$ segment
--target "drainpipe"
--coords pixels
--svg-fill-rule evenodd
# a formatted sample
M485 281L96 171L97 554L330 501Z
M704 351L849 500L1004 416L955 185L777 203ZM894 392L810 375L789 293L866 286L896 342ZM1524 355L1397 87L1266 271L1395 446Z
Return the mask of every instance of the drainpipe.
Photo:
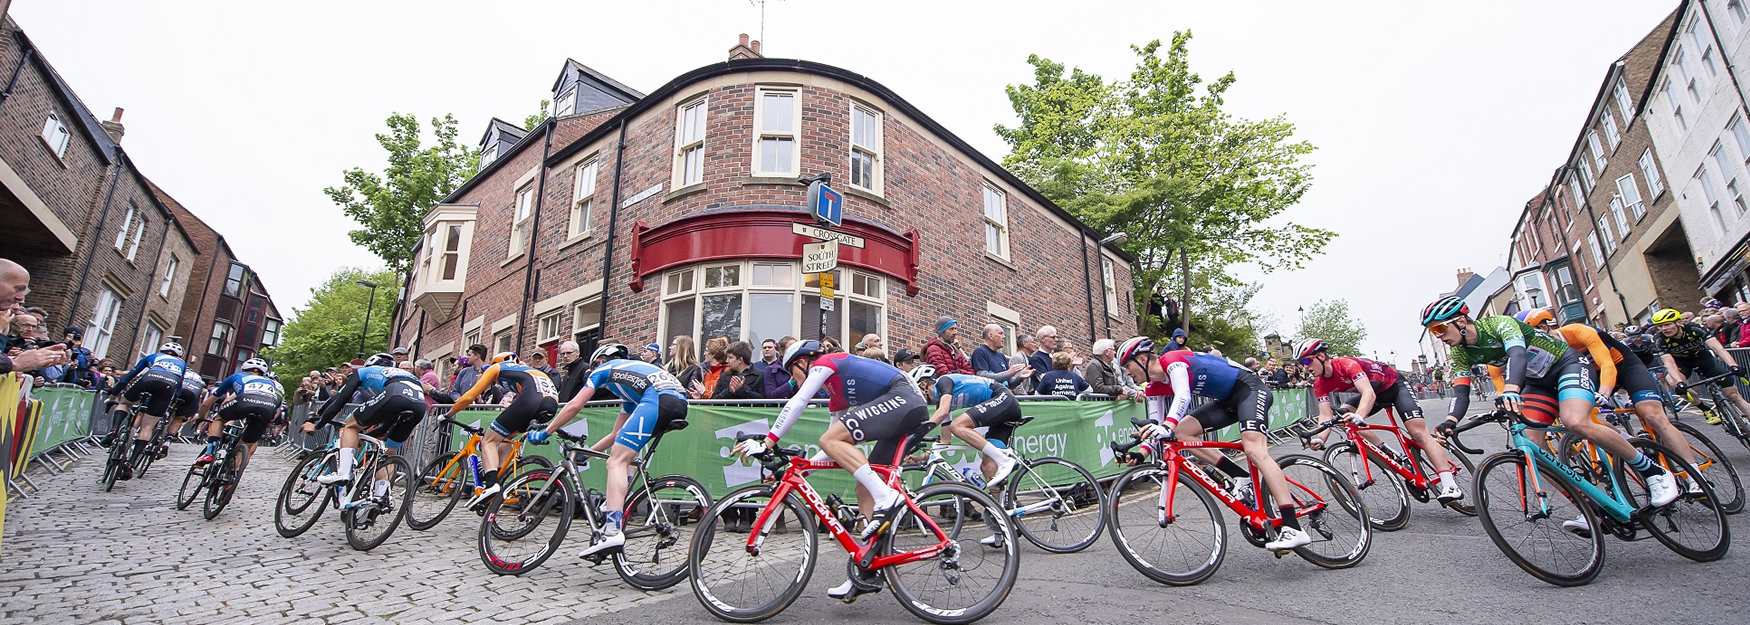
M1089 238L1084 231L1080 239L1081 255L1083 269L1086 311L1089 323L1089 336L1088 340L1090 347L1097 338L1095 326L1096 322L1093 310L1091 283L1091 277L1089 273L1089 265L1088 250Z
M602 277L603 283L601 294L601 336L607 336L608 310L609 298L613 284L612 275L618 214L621 200L621 182L625 144L626 118L622 116L619 126L615 150L615 167L612 185L610 211L607 239L604 248L604 256ZM662 330L657 327L657 335Z
M119 184L124 157L119 159L110 168L112 173L110 188L107 192L96 222L86 235L87 251L72 302L68 311L68 321L72 320L77 316L83 293L85 290L92 261L97 252L95 248L101 243L96 239L101 233L111 207L116 188Z
M0 106L3 106L12 93L22 69L34 56L35 50L24 37L22 31L15 31L15 41L25 50L12 72L4 90L0 92Z
M146 322L147 312L150 306L150 298L153 292L158 290L160 277L156 273L157 264L153 264L152 272L148 276L142 309L136 327L134 338L136 342ZM170 215L166 218L164 234L161 239L159 257L163 258L166 252L166 248L173 226L174 215ZM143 349L152 350L153 346L147 345Z
M535 203L530 219L528 248L526 252L524 283L521 301L518 312L517 335L513 349L521 349L526 332L526 319L529 303L535 287L533 279L539 233L539 220L544 202L544 190L548 170L547 159L550 154L551 139L556 129L556 118L549 117L546 122L547 129L544 131L543 150L539 163L540 171L538 178Z
M1607 255L1602 265L1607 277L1611 283L1611 289L1619 301L1619 305L1623 312L1625 324L1633 317L1629 314L1626 304L1626 299L1617 288L1609 257ZM1593 236L1597 236L1596 225L1598 221L1589 200L1582 198L1581 203L1595 229ZM1570 169L1574 166L1570 163L1562 169ZM1582 302L1584 305L1585 299L1582 293Z

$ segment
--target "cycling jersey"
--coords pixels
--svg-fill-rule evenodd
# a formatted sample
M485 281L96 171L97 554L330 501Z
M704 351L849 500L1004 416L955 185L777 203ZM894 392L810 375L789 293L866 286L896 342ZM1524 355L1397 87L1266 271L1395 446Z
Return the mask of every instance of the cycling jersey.
M824 354L814 360L811 369L825 369L832 373L823 386L829 396L828 411L842 411L854 406L864 405L887 390L896 381L905 380L905 374L892 366L879 361L842 352ZM804 397L812 397L814 391L810 391Z
M282 387L276 380L251 373L238 372L222 381L212 394L217 400L232 397L232 403L246 403L270 406L277 409L283 401L284 392Z
M855 442L876 441L870 457L873 462L891 462L899 450L899 442L927 419L927 408L922 394L903 372L883 362L836 351L815 358L797 392L784 406L768 435L770 442L778 441L797 420L817 392L824 390L828 393L828 409L850 432Z
M1315 379L1312 387L1314 398L1320 403L1330 403L1330 393L1356 391L1355 381L1365 378L1377 395L1399 382L1398 373L1389 365L1368 359L1356 357L1335 357L1326 362L1327 374Z
M590 388L607 390L623 401L623 412L631 412L643 401L647 394L666 393L685 399L682 388L678 380L666 370L642 361L627 359L614 359L606 362L592 370L588 375L585 385Z
M125 388L140 377L150 378L164 382L171 386L180 386L187 370L187 363L180 358L164 353L146 354L139 360L131 371L116 381L115 386L119 388Z
M1709 351L1707 340L1714 338L1713 334L1693 323L1684 323L1680 332L1675 336L1668 336L1656 329L1652 333L1661 350L1671 355L1675 358L1693 358Z
M318 414L312 416L309 420L332 421L350 401L354 393L362 388L376 395L370 402L374 402L386 396L409 396L422 401L422 387L418 378L411 373L395 367L375 366L367 366L355 369Z
M1630 335L1624 343L1647 367L1663 367L1660 357L1663 353L1657 340L1646 334Z
M1560 327L1555 331L1571 348L1588 353L1599 370L1599 388L1617 389L1618 365L1622 364L1631 350L1613 337L1588 325L1576 323Z
M1548 371L1549 365L1570 350L1566 343L1538 331L1526 324L1508 316L1490 316L1475 320L1474 327L1477 334L1475 344L1454 346L1449 349L1452 375L1455 385L1468 385L1472 367L1476 365L1490 365L1504 367L1508 384L1522 385L1525 377L1542 378ZM1516 360L1508 358L1511 352L1523 349L1525 355Z
M178 403L172 416L185 418L194 416L198 412L201 397L205 391L205 382L195 370L190 368L185 370L176 398Z
M1176 350L1160 356L1158 362L1168 378L1166 383L1152 382L1144 392L1149 399L1149 416L1170 426L1176 423L1187 413L1194 395L1221 401L1229 399L1233 394L1241 374L1245 372L1240 366L1222 357L1185 350ZM1171 409L1160 415L1166 397L1172 397Z
M936 401L945 396L954 397L950 408L956 410L965 408L990 400L994 393L992 386L993 380L979 376L964 374L948 374L938 377L932 389L932 396Z

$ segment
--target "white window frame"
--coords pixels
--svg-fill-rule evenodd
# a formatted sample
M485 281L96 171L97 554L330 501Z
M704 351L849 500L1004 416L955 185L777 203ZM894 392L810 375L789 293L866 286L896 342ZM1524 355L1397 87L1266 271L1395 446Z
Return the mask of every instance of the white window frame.
M574 86L556 97L554 117L562 117L574 113L577 99L577 91L575 86Z
M1655 200L1664 192L1665 187L1657 169L1652 150L1648 148L1643 153L1638 161L1643 176L1648 180L1649 188L1648 201Z
M1590 163L1582 156L1577 162L1577 167L1580 171L1584 190L1589 193L1596 188L1596 181L1593 173L1590 168Z
M543 345L549 342L560 340L563 336L561 332L561 320L562 310L557 309L539 316L536 320L537 330L537 345Z
M1612 153L1617 149L1621 142L1621 135L1612 115L1607 109L1601 113L1601 123L1608 146Z
M263 327L261 335L262 339L261 343L264 348L278 345L282 339L281 334L283 330L283 321L273 318L269 318L263 321Z
M749 319L750 294L792 294L792 316L788 335L802 337L804 296L818 296L818 286L807 284L807 276L800 273L800 264L794 261L762 259L730 262L706 262L664 272L661 280L662 290L657 327L663 341L668 341L668 309L672 302L691 299L693 324L688 333L700 346L706 337L701 337L703 318L702 302L705 296L740 293L741 298L742 321L738 336L729 338L752 342L752 324ZM891 330L893 308L888 298L894 287L889 276L845 266L836 269L835 298L836 309L828 313L837 317L841 343L848 348L862 337L850 337L850 310L852 302L877 307L880 312L879 333L885 342ZM788 286L754 284L754 265L782 265L792 278ZM734 286L706 287L706 273L709 269L737 268L738 280ZM690 275L691 288L676 288L682 274ZM871 289L859 290L859 285L879 284L871 294ZM810 323L819 325L816 319Z
M1119 313L1118 308L1117 286L1115 282L1115 267L1113 261L1103 253L1101 253L1101 271L1106 308L1109 317L1117 317Z
M1596 130L1590 130L1587 134L1587 142L1594 163L1601 172L1606 168L1607 163L1607 159L1598 134Z
M1619 196L1613 195L1610 200L1609 211L1614 219L1617 228L1616 233L1620 239L1627 240L1629 233L1629 221L1626 215L1623 201Z
M1715 163L1720 175L1725 182L1723 187L1728 197L1737 209L1737 216L1742 217L1745 211L1745 206L1739 188L1739 177L1737 173L1737 162L1727 157L1724 146L1723 141L1716 141L1708 152L1708 157Z
M1724 217L1719 205L1718 197L1712 186L1712 176L1708 173L1705 162L1698 167L1694 178L1702 191L1708 210L1712 216L1718 228L1717 234L1723 236L1726 230Z
M676 116L674 162L671 190L703 183L703 161L705 144L708 131L708 95L702 95L676 105ZM689 126L689 118L696 110L697 119ZM697 129L696 136L689 134L688 129Z
M1625 80L1619 76L1613 89L1613 94L1615 102L1621 115L1624 119L1624 124L1631 124L1634 117L1634 110L1632 104L1632 99L1626 86Z
M173 253L170 253L158 292L161 297L167 297L174 281L175 274L181 260Z
M1627 205L1637 221L1646 215L1645 205L1632 172L1616 179L1616 187L1623 204Z
M135 262L139 248L149 221L145 214L141 213L135 225L135 231L125 256L129 262Z
M464 333L462 349L465 351L467 347L477 344L484 345L483 340L484 336L482 330L477 327Z
M801 89L796 87L757 86L755 90L754 109L754 124L751 167L754 176L785 177L798 177L800 172ZM791 103L791 126L789 130L777 130L765 128L764 124L767 106L765 97L772 94L783 94L789 96ZM789 139L789 169L779 169L767 170L762 167L761 159L762 153L761 144L766 139L779 140Z
M228 358L233 336L236 330L235 326L225 321L215 320L213 324L208 343L206 347L208 355L224 358ZM218 349L214 350L215 344ZM219 330L223 328L223 333Z
M70 131L55 113L49 113L39 134L40 138L58 160L63 159L71 141Z
M165 331L154 319L148 318L142 331L142 338L138 352L132 356L142 356L156 352L157 346L161 344Z
M1616 248L1617 240L1613 234L1610 225L1610 218L1606 216L1602 216L1598 218L1596 226L1596 231L1600 234L1599 239L1603 242L1606 257L1614 254Z
M1750 16L1750 12L1747 12L1742 0L1726 0L1726 6L1728 14L1732 19L1734 28L1741 28Z
M498 158L498 150L499 144L495 142L480 151L478 170L484 170L487 166Z
M501 353L507 351L515 351L516 347L514 344L515 339L514 326L501 329L493 335L493 346L492 354Z
M593 306L600 308L601 294L596 294L577 301L571 304L570 308L572 315L571 331L573 336L589 330L601 327L601 317L599 313L595 315L595 322L586 325L581 323L586 316L581 312L587 307Z
M458 222L438 222L443 229L444 235L442 243L443 247L436 261L435 274L437 280L448 280L459 279L458 276L465 277L465 270L460 259L462 252L461 244L463 224ZM446 278L444 269L454 258L455 275ZM451 249L452 245L456 249Z
M84 335L87 340L86 346L96 358L106 357L113 338L115 324L124 303L123 297L114 289L105 284L100 286L100 292L98 300L94 305L92 316Z
M985 254L1007 261L1010 257L1010 236L1006 193L987 180L981 186L982 217L985 228L983 240ZM991 236L993 229L997 238L992 242ZM1000 214L992 216L993 208ZM997 249L991 250L993 242Z
M224 295L240 299L243 297L243 284L246 280L247 276L247 270L241 263L233 261L227 268L226 276L223 288ZM232 289L232 281L231 274L233 269L237 270L236 287Z
M114 242L114 248L119 252L123 251L127 244L130 231L138 209L132 202L128 202L127 211L124 215L124 219Z
M1698 14L1693 14L1684 31L1688 38L1691 46L1699 50L1698 57L1701 64L1706 70L1710 79L1717 77L1719 72L1716 61L1713 57L1714 49L1710 39L1697 30L1702 17ZM1705 84L1700 87L1706 89Z
M534 184L529 183L517 190L513 210L513 220L507 253L507 260L523 254L532 233L532 218L535 190Z
M854 100L849 105L850 111L848 161L848 168L852 187L866 190L877 195L881 195L883 187L884 113L879 109ZM858 142L857 133L857 119L860 112L872 118L873 124L873 145L866 145ZM855 165L859 154L871 161L871 170L869 184L860 184L856 181L857 169Z
M575 239L590 236L592 229L592 216L596 183L599 172L599 159L592 155L575 168L573 187L573 196L568 221L568 239Z
M1733 136L1735 144L1746 163L1750 165L1750 127L1746 126L1741 111L1734 113L1727 125L1728 132Z

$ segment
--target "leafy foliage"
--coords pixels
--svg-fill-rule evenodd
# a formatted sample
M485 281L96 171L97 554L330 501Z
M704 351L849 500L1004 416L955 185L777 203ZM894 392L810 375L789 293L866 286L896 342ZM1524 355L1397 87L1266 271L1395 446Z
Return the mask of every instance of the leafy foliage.
M1319 338L1325 342L1330 353L1334 355L1359 355L1361 343L1368 334L1363 324L1353 316L1345 300L1320 300L1306 306L1299 319L1298 339Z
M552 102L544 98L540 100L537 112L528 115L523 118L522 128L531 131L548 118Z
M324 188L324 193L362 227L349 232L350 239L379 256L397 274L405 275L411 266L413 249L420 240L424 213L476 172L478 164L478 151L457 143L457 123L452 115L431 119L436 143L423 147L420 123L410 114L393 113L386 120L387 130L374 136L387 153L387 167L380 175L355 167L344 171L342 185ZM388 284L399 284L400 280L390 280Z
M364 350L367 354L387 350L388 335L399 285L397 274L391 270L367 271L356 268L342 268L313 291L308 306L295 312L293 320L284 326L282 343L262 353L274 363L274 372L283 383L292 383L313 369L321 369L354 358L359 349L361 330L364 326L371 289L358 283L363 280L376 283L375 302L370 305L370 327L365 333Z

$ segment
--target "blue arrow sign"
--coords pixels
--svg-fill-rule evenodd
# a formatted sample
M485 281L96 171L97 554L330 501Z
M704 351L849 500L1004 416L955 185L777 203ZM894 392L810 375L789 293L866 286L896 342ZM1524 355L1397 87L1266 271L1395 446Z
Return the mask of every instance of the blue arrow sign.
M813 212L817 219L835 226L842 226L844 196L821 181L811 182L807 191L806 202Z

